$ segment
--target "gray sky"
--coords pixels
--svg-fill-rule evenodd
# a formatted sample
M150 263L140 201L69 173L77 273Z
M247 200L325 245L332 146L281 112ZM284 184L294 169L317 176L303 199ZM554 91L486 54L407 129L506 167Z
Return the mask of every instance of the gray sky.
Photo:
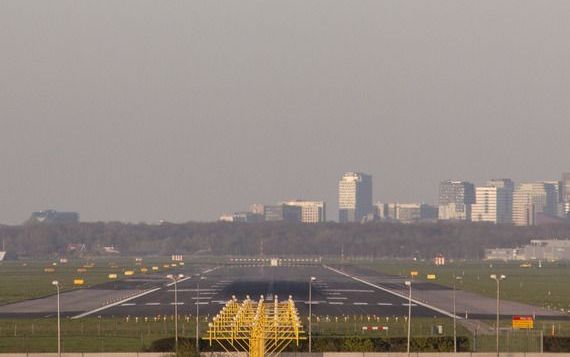
M453 178L482 182L491 177L511 177L516 180L557 179L570 165L570 1L479 0L417 1L392 0L174 1L50 1L0 0L0 223L21 223L36 209L79 210L83 220L169 221L214 220L223 212L247 208L250 202L270 203L292 198L323 199L328 203L328 217L336 219L338 177L346 170L361 170L374 176L374 201L436 201L439 180Z

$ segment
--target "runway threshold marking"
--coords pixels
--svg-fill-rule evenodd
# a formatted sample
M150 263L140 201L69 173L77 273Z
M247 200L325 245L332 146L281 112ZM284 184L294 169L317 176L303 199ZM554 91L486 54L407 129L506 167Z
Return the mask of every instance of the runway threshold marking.
M329 266L323 264L323 267L340 275L350 278L354 280L383 291L406 300L409 300L408 296L395 292L372 283L360 278L351 275ZM448 317L462 319L462 317L458 315L456 316L444 310L420 301L416 300L412 298L412 302L416 304L427 308L442 314Z
M123 304L127 302L146 295L153 293L162 289L161 287L157 287L140 293L119 301L85 312L74 316L70 318L72 319L76 319L88 316L93 314L110 308L119 305Z
M71 319L77 319L88 316L93 314L110 308L116 306L123 304L127 302L149 294L153 293L162 289L162 287L156 287L158 288L153 288L142 292L119 301L109 304L103 306L71 317ZM221 267L219 266L207 270L202 272L202 274L206 274ZM182 281L182 279L179 281L178 282ZM173 285L173 283L170 284Z

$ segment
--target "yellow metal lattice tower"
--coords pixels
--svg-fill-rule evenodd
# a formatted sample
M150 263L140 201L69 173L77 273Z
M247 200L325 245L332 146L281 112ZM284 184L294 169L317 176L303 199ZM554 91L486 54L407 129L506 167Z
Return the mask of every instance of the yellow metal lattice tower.
M262 295L257 303L247 296L240 304L234 296L226 304L210 323L206 338L211 346L214 340L227 352L248 351L251 357L272 357L278 354L293 341L298 345L303 333L298 313L291 295L288 300L279 302L276 295L273 301L267 302Z

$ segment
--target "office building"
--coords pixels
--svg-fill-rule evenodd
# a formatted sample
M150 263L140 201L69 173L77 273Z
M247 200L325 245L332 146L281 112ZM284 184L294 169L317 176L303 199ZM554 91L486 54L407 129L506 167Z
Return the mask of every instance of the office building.
M522 183L518 185L513 194L513 224L518 225L527 226L536 224L537 215L543 215L556 216L558 209L558 193L554 184L542 182L531 182L529 183Z
M253 203L250 207L250 212L255 214L264 215L264 205L260 203Z
M439 195L439 202L438 219L443 220L471 220L471 211L472 205L475 201L475 191L473 183L462 181L453 181L449 180L440 182Z
M217 219L222 222L248 223L260 223L264 221L264 215L246 211L242 212L236 212L232 214L224 214Z
M76 212L62 212L54 210L44 210L33 212L29 220L30 223L79 223L79 214Z
M302 219L302 211L301 207L295 206L290 206L283 204L278 205L264 205L264 221L282 221L296 223L300 223Z
M320 223L326 221L326 205L324 201L293 200L282 203L288 206L301 207L301 223Z
M562 174L561 187L561 193L562 199L560 200L564 203L570 202L570 172L568 172Z
M498 179L492 179L486 182L488 186L496 187L503 190L503 193L505 205L504 206L504 210L500 209L498 214L506 218L503 223L512 223L512 213L513 195L515 188L515 184L511 179L507 178L500 178Z
M436 207L423 203L384 203L378 202L375 206L376 214L381 220L394 221L405 223L418 223L424 221L436 221L438 216Z
M512 223L512 196L513 192L510 188L506 188L502 185L494 186L487 185L489 186L476 186L476 196L475 198L476 202L472 205L472 222L489 222L499 224Z
M372 177L366 174L357 172L346 172L341 178L339 182L339 223L352 222L359 222L368 215L373 213L372 198Z

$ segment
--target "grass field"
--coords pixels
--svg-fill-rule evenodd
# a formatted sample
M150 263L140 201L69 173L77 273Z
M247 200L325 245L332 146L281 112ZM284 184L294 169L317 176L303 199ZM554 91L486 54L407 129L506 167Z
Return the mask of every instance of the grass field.
M383 273L408 276L411 271L417 271L420 275L415 279L426 280L427 274L436 274L436 283L452 287L455 276L461 276L462 280L458 284L458 288L478 293L492 297L496 296L496 282L489 278L490 274L503 274L508 277L501 284L501 298L536 305L558 310L570 311L570 266L566 263L542 263L542 267L538 267L537 263L533 263L530 267L521 267L521 263L483 262L453 262L443 266L436 266L430 262L394 261L376 261L372 262L360 262L356 264Z
M62 319L62 351L67 352L126 352L144 351L154 340L174 336L174 322L171 315L145 319L141 318L87 318L75 320ZM55 318L42 318L38 319L0 319L0 353L15 352L55 352L57 347L57 327ZM337 336L349 337L353 336L368 337L406 337L407 320L402 318L386 320L380 317L359 315L342 317L320 316L313 318L313 335L322 337ZM540 329L533 331L518 331L506 330L501 333L501 343L503 351L540 351ZM453 336L453 320L448 318L412 318L412 336L420 337L437 336L435 326L442 325L444 336ZM495 346L495 335L472 335L458 323L456 335L469 337L471 349L478 351L493 351ZM179 336L193 338L195 334L193 317L179 317ZM557 335L570 336L570 324L560 326L560 322L551 322L545 321L541 326L545 335L549 333L551 323L556 325ZM389 330L379 331L363 331L362 326L386 326ZM207 329L207 320L203 319L200 327L202 337ZM302 322L307 330L307 321Z
M25 260L0 262L0 285L2 289L0 296L0 304L4 304L54 294L55 290L51 283L54 279L60 282L62 291L67 291L78 287L74 285L74 279L80 278L85 281L83 287L95 285L109 281L108 275L116 272L118 279L124 278L124 271L132 270L137 275L149 274L153 273L152 266L158 266L160 271L164 272L170 269L163 266L172 264L170 257L158 257L144 258L142 262L138 261L133 257L98 257L94 258L75 259L63 264L53 260ZM145 273L141 272L142 267L149 270Z

